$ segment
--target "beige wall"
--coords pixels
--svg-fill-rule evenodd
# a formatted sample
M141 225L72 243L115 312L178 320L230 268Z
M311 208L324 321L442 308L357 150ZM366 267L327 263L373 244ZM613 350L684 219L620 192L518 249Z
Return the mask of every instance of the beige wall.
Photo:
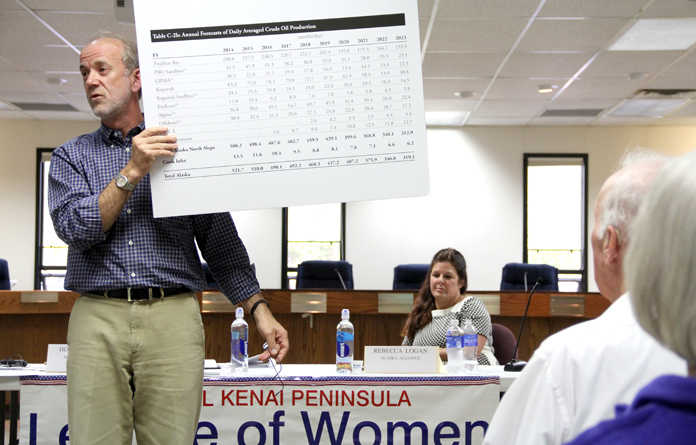
M348 205L346 257L353 263L356 287L363 289L390 289L394 265L405 263L427 263L438 248L454 247L462 251L468 262L469 288L476 290L494 290L499 288L501 268L506 262L522 261L523 175L523 152L564 152L589 154L589 231L593 220L593 203L602 183L612 172L625 150L637 146L649 147L670 154L682 153L696 148L696 127L467 127L462 129L428 129L428 142L431 192L427 198L419 198L352 203ZM598 290L594 284L591 252L588 252L590 290Z
M428 139L431 192L427 197L354 203L347 204L346 257L354 266L356 288L364 289L391 288L393 265L411 262L427 262L436 249L447 245L462 249L469 263L471 289L497 289L501 270L503 263L522 260L522 153L527 152L573 152L589 154L590 221L592 221L592 204L601 184L612 171L625 149L637 146L650 147L673 155L696 149L696 127L467 127L463 129L428 129ZM96 128L97 122L0 120L0 188L2 192L3 223L0 232L0 257L9 260L12 278L18 281L17 287L27 289L33 286L35 219L35 168L36 148L56 146L73 137ZM234 212L238 228L257 267L262 287L277 288L280 282L280 210Z
M0 257L8 260L11 278L17 281L16 289L29 289L33 288L33 276L35 243L36 175L36 148L54 147L80 134L91 131L98 127L98 122L23 120L0 120L0 193L2 205L2 228L0 232Z

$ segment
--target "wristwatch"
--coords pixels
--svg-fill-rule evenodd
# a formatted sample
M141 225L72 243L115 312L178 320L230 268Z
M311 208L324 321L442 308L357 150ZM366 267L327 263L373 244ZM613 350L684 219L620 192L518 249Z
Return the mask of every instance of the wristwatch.
M119 188L126 191L130 192L134 190L136 186L135 184L129 182L128 178L124 175L120 174L116 176L115 181L115 185Z

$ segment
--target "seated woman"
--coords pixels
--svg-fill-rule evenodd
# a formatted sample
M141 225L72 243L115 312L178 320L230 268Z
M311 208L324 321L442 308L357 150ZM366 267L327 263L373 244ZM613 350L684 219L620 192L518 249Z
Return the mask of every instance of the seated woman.
M630 406L621 405L616 407L616 417L587 430L569 444L575 445L628 444L692 444L696 442L696 176L696 153L691 153L666 165L655 180L643 203L633 226L631 240L624 265L624 269L633 309L641 326L666 347L685 359L689 366L689 376L665 375L658 377L640 390ZM634 366L629 361L626 366Z
M456 249L448 248L437 251L431 263L425 280L418 293L411 311L402 331L404 336L403 345L429 346L438 346L441 359L446 360L446 333L452 319L457 319L462 327L466 318L471 319L478 334L477 360L480 365L498 365L493 351L491 318L483 303L476 297L463 295L467 287L466 263L464 257Z

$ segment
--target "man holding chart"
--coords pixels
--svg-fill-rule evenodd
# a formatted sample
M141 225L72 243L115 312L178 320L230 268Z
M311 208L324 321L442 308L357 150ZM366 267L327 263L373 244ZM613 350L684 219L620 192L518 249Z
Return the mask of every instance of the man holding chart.
M274 318L260 291L255 271L229 213L222 213L158 219L153 218L149 171L158 157L174 157L178 140L163 127L145 128L138 100L141 86L136 46L114 35L97 39L81 50L80 67L88 102L102 124L97 131L72 139L53 152L49 177L49 206L56 232L69 246L65 287L82 293L71 313L68 335L70 349L67 367L70 440L72 444L130 444L134 429L139 444L192 444L197 426L201 402L205 342L199 305L193 292L204 288L205 280L195 245L198 245L221 289L233 303L241 303L248 314L253 314L259 332L270 346L263 358L284 359L289 347L287 332Z

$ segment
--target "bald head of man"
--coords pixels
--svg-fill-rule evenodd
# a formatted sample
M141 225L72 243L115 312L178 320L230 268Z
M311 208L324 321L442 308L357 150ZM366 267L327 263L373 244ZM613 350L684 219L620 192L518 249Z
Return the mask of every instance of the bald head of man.
M623 162L623 166L606 180L597 197L594 214L594 227L591 235L595 280L602 295L612 302L625 292L623 269L623 259L630 241L631 226L642 201L654 178L666 162L666 157L642 152L633 156L629 155Z

